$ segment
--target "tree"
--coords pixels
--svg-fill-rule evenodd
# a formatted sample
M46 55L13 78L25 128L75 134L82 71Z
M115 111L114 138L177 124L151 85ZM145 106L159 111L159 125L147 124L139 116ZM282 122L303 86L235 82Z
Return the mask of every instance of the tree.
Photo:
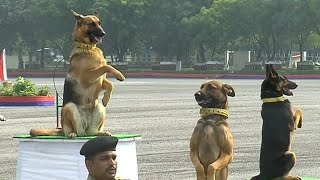
M145 16L145 10L149 4L149 0L98 0L92 5L92 10L99 12L100 19L105 27L105 30L107 33L104 44L108 53L115 57L115 61L124 62L124 56L128 51L134 44L136 42L138 33L143 32L143 29L140 27L143 27L143 20Z
M200 49L199 50L200 62L205 62L205 51L210 49L211 53L211 57L213 60L214 55L218 53L223 53L229 44L236 37L237 33L230 28L232 25L232 8L234 4L234 1L217 1L209 8L202 7L199 13L189 18L184 18L183 22L188 26L190 34L193 38L193 44Z
M289 25L289 29L288 33L293 37L293 42L297 44L298 44L299 49L300 53L300 61L304 60L303 59L303 47L308 38L315 26L314 25L313 18L309 16L309 10L308 5L304 2L306 1L295 0L297 1L292 1L291 12L292 12L296 13L289 18L288 19Z

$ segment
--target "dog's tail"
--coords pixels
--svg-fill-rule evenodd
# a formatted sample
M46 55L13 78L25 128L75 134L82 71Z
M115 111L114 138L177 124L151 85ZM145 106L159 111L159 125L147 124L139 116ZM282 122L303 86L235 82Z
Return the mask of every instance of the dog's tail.
M62 129L48 129L38 128L34 128L36 129L31 129L30 131L30 135L34 137L35 136L63 136L64 134Z

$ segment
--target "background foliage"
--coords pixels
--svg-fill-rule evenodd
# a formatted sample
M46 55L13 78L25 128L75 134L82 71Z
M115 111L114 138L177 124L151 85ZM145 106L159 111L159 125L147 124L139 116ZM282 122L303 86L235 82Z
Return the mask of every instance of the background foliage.
M82 14L91 14L95 11L99 12L103 27L107 33L101 46L106 54L111 56L113 61L123 62L125 54L131 53L140 60L144 60L147 51L152 51L156 56L158 61L167 61L180 60L186 63L190 61L191 57L197 57L197 61L202 62L213 59L227 50L251 50L257 52L257 60L266 60L261 58L263 53L267 55L267 60L274 60L276 54L282 51L297 50L301 51L306 50L319 51L320 45L320 4L318 0L218 0L165 0L61 0L56 1L48 0L0 0L0 49L7 48L9 52L21 55L26 53L31 61L37 50L47 47L56 48L64 58L68 59L72 41L72 33L74 20L70 11L72 9ZM41 53L41 66L43 66L44 57ZM209 58L206 54L210 54Z
M36 85L34 83L27 79L21 76L19 76L13 84L14 85L10 84L4 85L5 84L0 85L0 96L48 96L50 95L50 91L48 86L46 85L38 89Z

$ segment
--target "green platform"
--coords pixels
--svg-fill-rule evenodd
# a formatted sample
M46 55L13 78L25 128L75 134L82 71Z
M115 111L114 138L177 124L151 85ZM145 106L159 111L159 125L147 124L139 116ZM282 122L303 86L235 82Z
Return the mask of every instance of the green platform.
M13 138L22 139L54 139L58 139L75 140L87 140L92 139L98 136L90 136L78 137L71 139L64 136L37 136L33 137L29 135L18 135L13 137ZM141 135L135 134L113 134L112 136L118 137L120 139L124 139L133 138L138 139L136 138L141 138Z
M302 177L301 176L302 180L320 180L319 178L312 178ZM249 180L249 179L248 178L248 180Z

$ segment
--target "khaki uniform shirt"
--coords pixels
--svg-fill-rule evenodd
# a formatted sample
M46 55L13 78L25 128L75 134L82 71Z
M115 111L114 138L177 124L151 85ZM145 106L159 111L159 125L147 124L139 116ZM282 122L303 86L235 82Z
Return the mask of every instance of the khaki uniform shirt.
M96 179L91 176L89 174L87 180L94 180ZM117 176L116 175L115 180L125 180L121 178Z

